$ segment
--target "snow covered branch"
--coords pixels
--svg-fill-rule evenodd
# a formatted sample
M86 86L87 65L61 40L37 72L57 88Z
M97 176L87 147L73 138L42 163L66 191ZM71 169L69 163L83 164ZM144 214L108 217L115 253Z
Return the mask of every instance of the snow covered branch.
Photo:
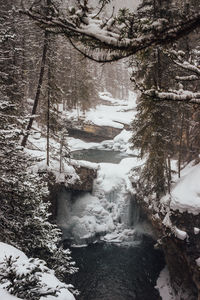
M186 71L194 73L194 75L188 76L186 77L189 79L179 79L182 80L195 80L200 78L200 67L196 65L195 64L195 63L190 61L186 59L185 58L185 53L182 51L181 51L172 50L168 53L171 57L174 63L182 69L186 70Z
M179 81L192 81L199 80L200 78L198 76L194 75L189 75L187 76L176 76L175 79Z
M108 50L105 61L116 60L116 57L121 58L129 56L134 54L141 50L145 49L151 46L168 44L175 41L191 32L200 26L200 12L189 16L183 21L181 18L177 23L172 24L165 19L165 23L161 18L156 21L149 20L148 30L137 31L140 26L144 29L144 25L136 13L131 16L134 21L131 30L131 37L130 34L130 30L122 30L122 26L117 21L117 19L113 20L109 26L103 26L103 21L99 19L98 14L95 15L92 9L88 7L79 9L72 8L68 8L68 13L64 15L62 13L51 13L49 16L44 14L43 10L37 8L31 7L20 11L34 20L46 31L56 34L63 34L68 38L72 39L79 42L84 46L89 47L94 53L88 57L94 57L96 48L97 49ZM124 22L123 26L126 26Z
M156 90L152 89L153 90L148 90L144 92L145 95L151 97L153 101L154 99L159 101L172 101L189 103L198 104L200 105L200 93L194 93L190 91L183 90L167 92L160 92Z

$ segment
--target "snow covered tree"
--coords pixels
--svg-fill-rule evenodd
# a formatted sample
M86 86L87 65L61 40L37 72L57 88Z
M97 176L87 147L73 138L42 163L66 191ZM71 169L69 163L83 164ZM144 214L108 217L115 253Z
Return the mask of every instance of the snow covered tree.
M56 288L51 288L45 283L41 281L41 275L45 273L50 273L50 270L45 266L45 262L41 260L37 259L30 259L25 263L21 263L18 258L14 258L11 256L5 257L4 261L0 263L0 272L1 270L0 278L0 282L5 285L6 290L11 294L24 299L30 300L34 299L35 300L39 300L43 297L50 296L48 295L54 296L58 295L60 291L64 286L59 286Z
M191 142L197 133L194 128L195 135L192 134L192 128L199 124L197 111L194 116L194 107L185 104L190 103L198 103L198 85L194 82L198 82L198 58L194 59L194 54L190 53L190 48L189 44L194 44L194 38L191 34L189 38L176 43L173 50L164 48L151 48L140 53L133 59L134 71L132 79L140 92L138 107L138 112L136 118L133 122L133 136L132 140L133 146L140 149L141 157L146 157L146 162L140 175L139 182L143 189L146 190L146 195L155 194L157 200L165 193L170 190L171 173L170 158L178 158L178 171L179 177L182 163L191 159ZM141 7L142 10L141 15L147 13L153 17L163 14L162 10L154 10L152 5L153 1L144 1ZM172 9L171 16L175 18L174 12ZM197 152L195 157L198 157L198 147L196 147ZM183 5L183 14L185 11L185 6Z
M2 67L0 74L1 85L0 96L0 161L1 165L0 172L0 201L1 205L0 218L0 240L11 244L23 250L31 256L43 258L48 258L47 262L49 266L53 266L60 276L75 271L74 264L71 260L70 252L59 247L61 236L61 232L56 225L49 222L48 184L47 183L48 179L45 174L40 174L32 172L32 167L35 161L29 157L20 145L20 141L23 131L23 125L26 120L23 116L21 106L23 102L23 87L18 80L19 68L18 61L14 53L18 51L18 36L14 34L16 22L12 22L12 3L1 3L2 11L6 12L1 18L0 26L1 32L1 50L0 52L1 58L0 62Z

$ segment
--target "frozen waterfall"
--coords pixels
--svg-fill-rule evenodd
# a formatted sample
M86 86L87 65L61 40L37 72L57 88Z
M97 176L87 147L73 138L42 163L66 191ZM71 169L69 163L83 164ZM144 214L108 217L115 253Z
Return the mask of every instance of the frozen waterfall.
M140 222L140 212L134 196L131 192L130 186L131 186L128 175L132 167L138 165L137 157L123 158L119 164L107 163L99 163L97 178L94 182L93 187L93 193L88 193L82 192L76 193L68 191L63 188L60 193L58 199L58 212L57 217L58 223L63 232L63 240L71 240L73 244L83 245L94 241L98 239L116 243L125 242L129 242L134 239L134 233Z

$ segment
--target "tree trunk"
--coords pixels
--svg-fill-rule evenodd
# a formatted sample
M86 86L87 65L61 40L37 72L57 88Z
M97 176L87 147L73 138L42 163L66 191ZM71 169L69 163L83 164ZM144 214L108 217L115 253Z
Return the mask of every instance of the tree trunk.
M50 141L49 143L50 135L50 95L51 97L50 93L51 93L50 89L51 89L50 85L51 75L50 64L49 62L48 69L48 87L47 104L47 153L46 151L47 159L47 166L49 166L50 158Z
M179 150L178 165L178 177L180 178L181 167L182 153L183 136L183 132L184 120L184 112L182 115L181 124L180 135L179 146Z
M34 116L36 113L40 95L44 76L45 66L47 53L48 45L48 33L49 32L45 31L44 41L42 57L41 64L40 72L39 77L36 93L34 102L30 119L26 129L26 132L22 140L22 141L21 145L24 147L26 146L27 140L29 136L32 125L35 118Z

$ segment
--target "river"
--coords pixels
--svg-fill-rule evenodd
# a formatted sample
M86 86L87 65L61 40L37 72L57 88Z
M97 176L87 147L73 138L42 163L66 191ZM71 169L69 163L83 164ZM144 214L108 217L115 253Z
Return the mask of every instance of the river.
M72 249L73 258L76 260L79 271L73 278L73 284L82 292L76 299L83 300L159 300L159 295L157 291L154 287L157 279L161 270L164 266L164 259L162 253L159 251L154 250L151 238L142 236L140 242L135 245L127 246L104 243L97 243L84 248L76 248Z

